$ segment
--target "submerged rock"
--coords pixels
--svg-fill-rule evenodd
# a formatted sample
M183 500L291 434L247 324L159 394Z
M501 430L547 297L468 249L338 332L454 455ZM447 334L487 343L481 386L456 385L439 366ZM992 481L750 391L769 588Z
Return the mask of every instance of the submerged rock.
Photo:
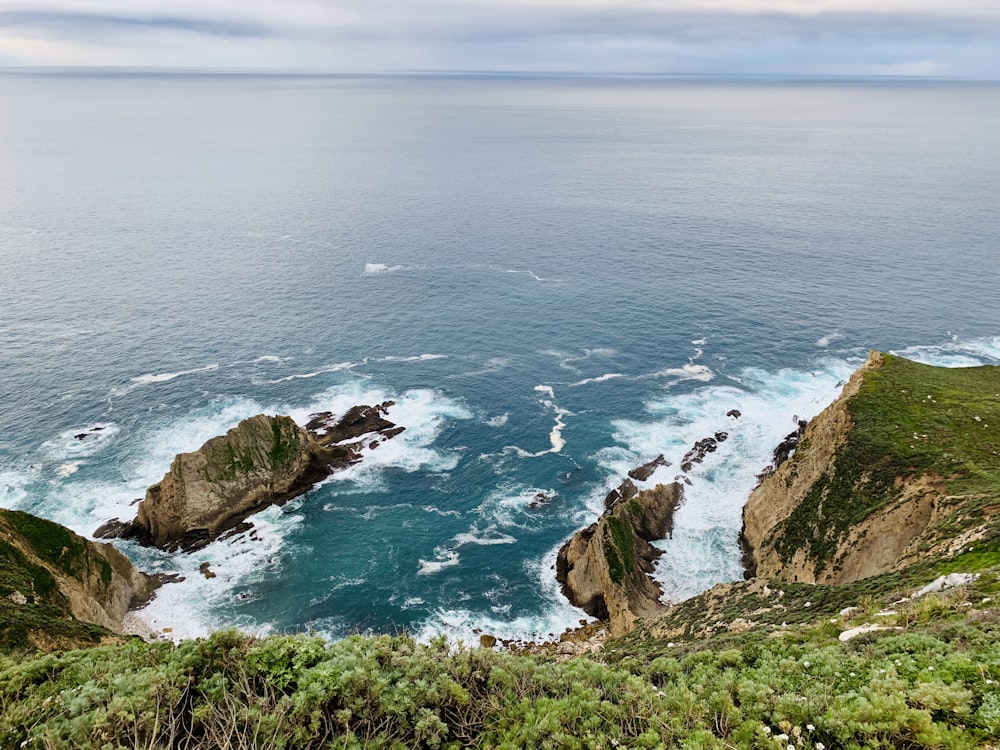
M351 441L373 433L385 440L404 430L384 418L392 401L376 406L356 406L339 419L330 413L313 414L306 430L295 423L290 417L259 415L244 420L224 435L211 439L195 452L178 454L163 479L149 488L132 522L110 521L96 530L95 536L133 538L146 545L168 550L196 550L229 532L239 533L250 528L245 518L273 504L282 504L301 494L333 472L360 461L365 440Z

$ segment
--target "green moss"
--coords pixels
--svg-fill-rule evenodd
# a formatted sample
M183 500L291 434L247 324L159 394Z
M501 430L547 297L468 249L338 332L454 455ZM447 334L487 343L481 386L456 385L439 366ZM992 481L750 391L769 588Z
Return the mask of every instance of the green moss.
M882 368L867 371L858 394L846 404L854 425L831 470L815 483L809 494L777 530L776 551L788 563L799 548L806 548L819 569L831 562L835 550L849 528L900 497L900 480L931 474L943 478L949 494L969 497L934 532L943 538L956 536L983 516L970 511L1000 500L1000 367L942 368L929 366L886 354ZM797 453L802 456L809 446L802 445Z
M299 453L299 441L295 426L291 419L287 417L277 417L271 420L272 436L272 446L269 454L272 468L277 469L282 468ZM287 439L284 433L287 431L291 435Z
M610 530L615 546L620 554L622 564L626 572L631 571L634 567L633 542L631 529L626 526L621 520L614 516L607 518L607 525Z
M603 548L609 571L609 576L614 583L620 583L624 580L625 572L622 562L616 550L614 544L605 535L603 538Z

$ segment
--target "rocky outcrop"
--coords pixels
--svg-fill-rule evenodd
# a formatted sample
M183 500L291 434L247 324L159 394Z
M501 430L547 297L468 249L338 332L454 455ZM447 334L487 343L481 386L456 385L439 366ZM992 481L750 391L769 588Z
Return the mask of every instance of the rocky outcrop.
M148 602L161 581L135 569L129 560L111 545L90 541L55 523L23 512L0 509L0 601L5 627L0 627L0 641L23 636L28 646L62 648L94 642L102 637L99 631L77 627L79 620L121 634L126 612ZM24 633L10 633L9 628L24 625Z
M132 522L110 521L95 532L95 536L134 538L142 544L168 550L195 550L229 532L248 529L244 522L250 515L273 504L281 504L304 493L331 473L360 461L364 448L375 449L382 440L390 439L404 430L384 418L393 401L375 406L356 406L339 418L329 412L312 415L305 429L296 424L290 417L259 415L244 420L224 435L211 439L195 452L178 454L162 481L149 487Z
M627 498L620 494L596 523L574 535L560 550L557 557L557 577L567 598L592 616L608 620L612 637L620 636L631 630L637 619L654 617L666 609L660 601L661 589L651 577L654 562L663 552L649 543L672 534L674 513L684 497L681 484L673 483L642 491Z

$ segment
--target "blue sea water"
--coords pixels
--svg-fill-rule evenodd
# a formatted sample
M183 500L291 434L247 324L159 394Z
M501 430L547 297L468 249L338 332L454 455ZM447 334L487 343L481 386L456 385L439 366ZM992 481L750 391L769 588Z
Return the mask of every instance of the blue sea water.
M359 631L545 638L584 617L560 596L552 568L559 544L600 512L604 496L629 469L663 452L672 463L643 484L674 480L680 458L694 441L724 429L732 437L696 468L657 574L672 601L742 575L736 541L742 504L780 437L825 406L871 347L951 366L1000 362L1000 85L917 81L787 81L510 77L332 77L7 73L0 82L0 506L28 509L89 535L106 518L133 516L132 502L165 473L172 459L256 412L307 414L394 399L390 417L407 430L298 500L254 517L260 539L219 542L187 556L119 544L141 567L184 574L184 582L166 586L144 615L179 636L232 625L258 632L311 629L333 638ZM197 574L207 560L217 578ZM553 499L532 509L538 492Z

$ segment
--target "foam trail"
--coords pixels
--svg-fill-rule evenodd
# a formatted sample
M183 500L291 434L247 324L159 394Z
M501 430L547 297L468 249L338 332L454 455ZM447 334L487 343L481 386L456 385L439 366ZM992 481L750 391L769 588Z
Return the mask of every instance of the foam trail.
M677 368L668 368L654 373L652 377L672 377L678 380L692 380L706 382L710 381L714 378L714 374L710 368L704 365L689 363Z
M562 431L565 426L565 417L572 416L572 412L556 405L554 401L554 389L547 385L536 385L534 391L549 395L549 399L543 399L542 404L555 412L555 424L549 433L550 449L533 453L516 446L505 446L504 451L513 451L522 458L534 458L549 454L556 454L561 452L565 446L565 441L562 436Z
M364 273L370 275L395 272L401 270L405 270L404 266L397 265L389 266L391 265L380 263L366 263L364 267Z
M624 377L623 373L609 373L593 378L589 378L570 384L571 387L580 386L593 383L601 383Z
M213 363L200 368L196 368L172 373L146 374L132 378L131 382L141 385L168 382L177 378L188 375L216 370L220 367L218 363Z
M459 565L460 560L458 551L435 548L435 553L436 559L432 560L418 559L419 567L416 574L422 576L432 575L440 572L445 569Z
M540 282L544 282L548 280L541 277L529 270L507 269L491 265L490 269L501 273L510 274L527 275L534 280Z
M498 415L487 420L486 419L486 424L491 427L502 427L506 425L509 419L509 413L503 413L505 414Z
M835 332L822 337L816 341L816 346L825 348L829 347L830 343L837 340L843 339L844 335L838 332Z
M413 356L387 356L376 361L385 362L407 362L428 361L446 359L448 355L426 353L424 354Z
M301 379L310 379L323 374L343 371L351 369L357 366L355 363L349 362L336 363L338 364L329 365L312 372L300 374L295 374L280 378L269 382L273 384Z

